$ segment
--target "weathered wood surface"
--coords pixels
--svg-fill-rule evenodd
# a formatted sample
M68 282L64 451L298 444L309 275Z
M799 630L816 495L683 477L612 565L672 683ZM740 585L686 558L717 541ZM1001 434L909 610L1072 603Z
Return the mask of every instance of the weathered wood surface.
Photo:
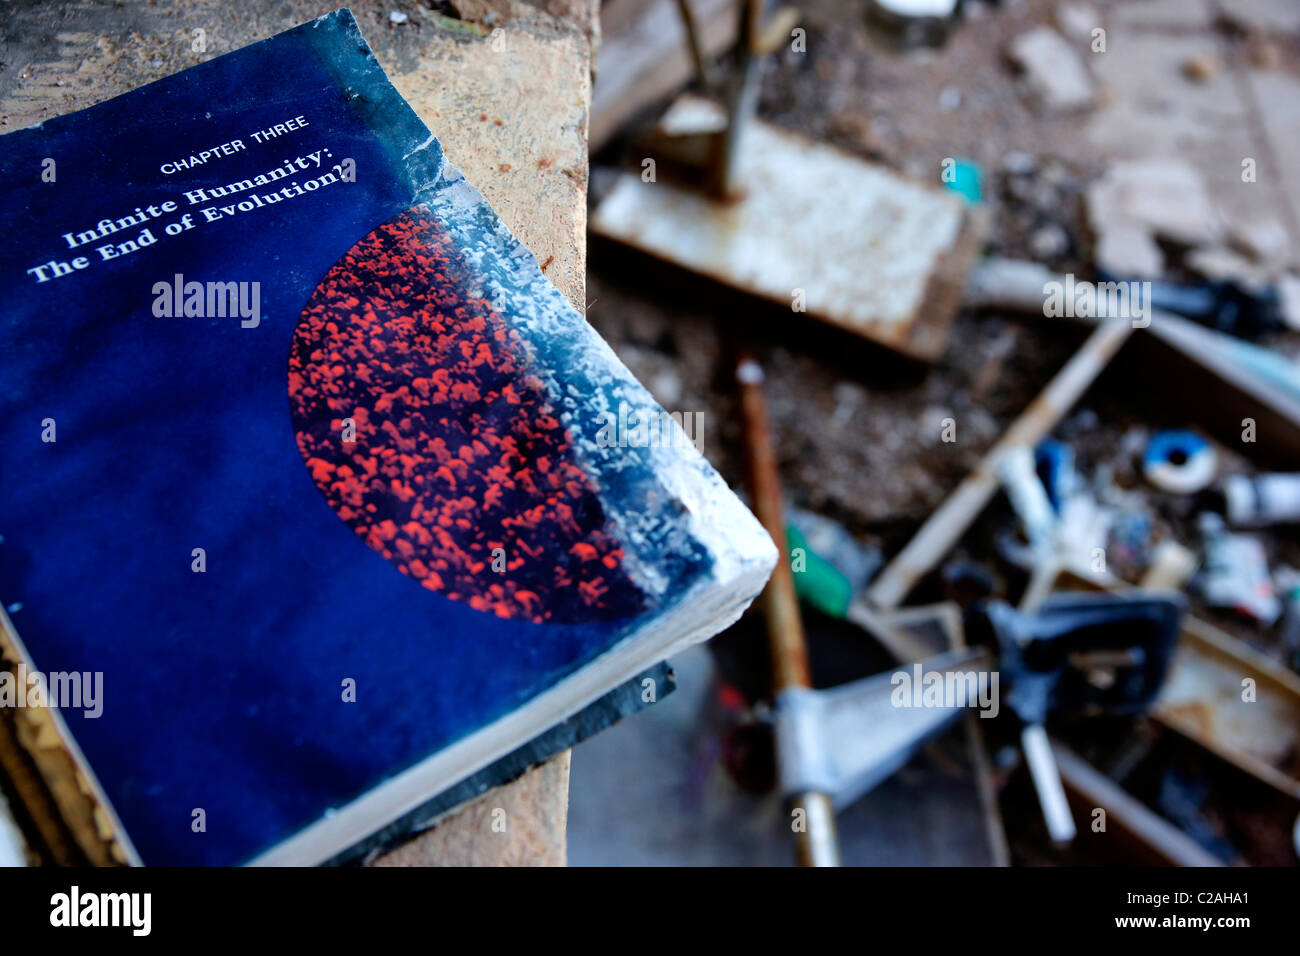
M597 61L597 78L591 107L590 142L593 152L604 146L631 117L655 103L668 99L690 81L696 71L677 0L606 0L601 18L608 38ZM707 59L714 59L733 45L737 33L739 0L689 0L698 25L701 46Z
M350 5L367 39L396 86L440 139L446 154L481 191L562 292L581 311L585 305L587 127L592 57L599 33L596 0L454 0L460 20L442 17L412 0L356 1ZM327 13L340 4L310 0L257 0L232 4L224 0L45 2L17 0L0 5L0 132L7 132L94 104ZM380 865L564 865L569 759L568 752L465 805L437 826L375 861ZM405 22L392 23L393 11L406 15ZM194 48L202 30L203 52Z

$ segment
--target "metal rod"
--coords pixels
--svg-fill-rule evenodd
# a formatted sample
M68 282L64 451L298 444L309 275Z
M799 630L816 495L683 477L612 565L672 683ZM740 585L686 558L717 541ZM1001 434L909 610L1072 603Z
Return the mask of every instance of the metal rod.
M1022 729L1021 740L1029 770L1042 808L1049 833L1053 841L1059 844L1068 844L1076 837L1076 828L1058 768L1044 727L1040 725L1028 725Z
M715 176L714 188L722 197L731 197L736 190L738 179L738 164L745 130L756 113L760 90L762 61L759 51L764 5L763 0L741 0L737 42L732 52L733 64L726 85L727 126L722 141Z
M687 38L688 43L695 66L698 81L701 88L706 89L710 86L710 72L709 64L704 51L699 24L689 0L676 0Z
M813 867L836 867L840 865L838 841L832 801L827 794L815 792L806 792L793 799L790 803L791 809L804 809L805 831L796 842L796 860L800 866Z
M812 686L805 639L785 535L782 493L763 389L763 373L760 365L750 355L742 355L736 367L748 464L749 488L754 512L776 544L780 556L772 576L759 599L767 630L772 665L774 698L789 688L808 688ZM833 807L829 795L818 792L806 792L792 796L789 809L803 811L802 818L792 814L798 863L807 866L838 866L838 848Z

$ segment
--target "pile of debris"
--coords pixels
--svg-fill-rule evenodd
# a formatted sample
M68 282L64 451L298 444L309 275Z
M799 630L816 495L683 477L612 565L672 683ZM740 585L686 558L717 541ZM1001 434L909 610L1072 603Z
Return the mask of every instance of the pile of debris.
M638 18L611 2L625 29L607 34L606 56L630 36L683 44L679 55L616 61L613 81L597 81L593 127L604 131L611 168L593 180L597 272L592 320L664 402L698 401L722 423L706 454L761 502L773 493L778 465L792 509L766 523L790 554L790 581L765 603L775 669L746 671L742 641L719 642L724 673L760 715L774 701L778 787L787 797L851 799L878 783L962 712L936 719L882 710L891 677L819 665L819 631L844 621L900 665L1001 676L1006 705L996 721L964 721L976 785L1002 858L1023 862L1295 863L1292 830L1300 804L1300 386L1300 266L1293 199L1274 176L1277 128L1254 119L1268 90L1300 90L1294 52L1300 18L1254 10L1215 21L1167 4L964 3L964 17L908 18L917 5L872 0L873 18L846 27L853 5L732 54L730 83L706 82L735 36L756 37L754 3L696 0L680 34L665 26L680 6L664 0ZM1228 165L1198 157L1188 144L1215 136L1204 96L1242 132ZM680 98L647 134L617 134L696 76L703 91L720 90L722 105ZM812 755L787 741L843 740L869 712L880 719L872 746L844 743ZM1095 840L1097 809L1110 813L1124 840ZM795 596L808 623L807 650L790 641ZM667 279L643 296L624 264ZM1170 88L1149 91L1146 58L1158 59ZM798 132L754 119L755 108ZM762 53L781 63L762 79Z

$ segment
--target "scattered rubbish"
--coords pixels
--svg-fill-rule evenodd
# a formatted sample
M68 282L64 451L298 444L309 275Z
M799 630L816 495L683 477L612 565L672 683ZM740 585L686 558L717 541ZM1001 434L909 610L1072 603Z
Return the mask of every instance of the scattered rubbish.
M1246 772L1296 799L1300 799L1300 677L1282 668L1266 656L1220 630L1191 616L1187 618L1166 684L1152 713L1157 720Z
M750 121L736 161L735 184L738 199L719 201L698 190L667 181L647 182L638 173L626 172L592 214L592 232L795 312L801 312L926 362L940 357L977 247L978 226L962 202L945 189L908 179L884 167L758 121ZM690 96L679 99L660 122L661 131L677 135L723 128L727 114L713 102Z
M1138 224L1122 221L1104 224L1099 229L1094 248L1094 258L1100 270L1113 274L1123 274L1145 280L1158 278L1165 272L1165 257L1151 232Z
M998 474L1012 506L1023 523L1031 549L1041 553L1054 547L1057 521L1051 501L1036 471L1033 452L1030 448L1022 446L1008 450L998 463Z
M1065 254L1071 248L1071 240L1065 229L1056 223L1048 223L1034 230L1030 237L1030 248L1036 257L1046 260L1054 259Z
M1144 589L1181 590L1194 573L1198 565L1198 558L1191 550L1171 540L1164 540L1153 548L1150 563L1140 582L1139 586Z
M1193 283L1154 282L1150 284L1150 304L1153 308L1175 313L1222 332L1241 337L1251 338L1281 330L1284 326L1279 313L1280 306L1277 291L1268 288L1254 289L1231 280Z
M1172 124L1185 103L1235 97L1244 60L1279 63L1279 46L1255 30L1236 35L1230 60L1219 43L1187 42L1158 63L1174 85L1148 95L1168 108L1133 148L1024 151L1032 136L977 144L951 133L1008 100L1017 115L1062 130L1061 114L1105 107L1086 128L1129 123L1155 106L1133 103L1132 82L1093 53L1109 27L1115 52L1141 62L1148 54L1120 42L1138 15L1119 7L1058 0L1037 14L1025 3L871 0L868 15L911 45L944 39L960 12L1015 63L1031 105L955 70L914 88L907 115L928 111L939 134L923 141L904 120L887 48L851 40L812 12L810 57L780 52L784 65L831 89L817 123L800 121L810 101L792 82L765 82L761 101L781 129L694 95L677 97L652 134L632 140L631 161L652 167L621 175L592 211L592 234L935 364L927 383L958 367L962 398L941 390L919 394L908 424L923 455L903 459L908 427L875 441L886 456L899 453L898 480L933 486L926 510L946 487L953 489L877 575L878 555L833 521L787 507L785 530L817 667L866 630L869 650L914 665L952 648L931 608L966 609L974 642L995 648L1012 722L983 722L1003 750L1009 728L1019 735L1025 773L1014 771L1036 843L1043 843L1027 781L1032 781L1053 839L1074 842L1055 862L1074 862L1103 847L1113 863L1205 866L1257 860L1241 846L1247 824L1196 803L1225 796L1201 767L1254 726L1262 741L1235 762L1283 790L1300 779L1299 730L1257 729L1259 721L1297 725L1297 711L1229 707L1256 672L1206 650L1205 624L1185 614L1184 604L1236 612L1229 625L1300 667L1300 573L1268 561L1300 563L1283 525L1300 523L1300 365L1293 330L1300 330L1300 260L1294 260L1285 195L1240 204L1227 195L1237 168L1215 173ZM881 739L857 739L884 686L880 676L828 692L794 684L774 710L786 791L841 801L881 780L951 716L910 723L880 709ZM841 492L825 493L807 471L795 499L894 542L917 526L916 498L866 513ZM829 434L850 439L878 394L877 383L836 370L818 404ZM1047 337L1075 335L1082 324L1092 334L1029 404L1047 374L1023 388L1024 375L1048 368L1032 354ZM1196 737L1190 683L1222 690L1217 744ZM674 69L703 78L709 0L688 0L698 19ZM877 59L852 77L827 49L848 41ZM952 283L964 276L964 306L992 312L949 324ZM815 444L778 411L793 436L784 460L808 461ZM1085 823L1103 806L1118 840L1093 840ZM990 248L1036 260L969 260L990 225ZM1112 384L1130 381L1148 403L1119 404ZM977 346L948 338L980 320L989 323ZM938 62L940 53L915 49L900 57L912 65ZM989 607L1001 607L999 625L973 623ZM1089 391L1091 408L1066 421L1066 412ZM1173 753L1194 755L1174 772L1161 764ZM1151 34L1170 14L1162 8L1144 28ZM1094 620L1061 621L1071 607ZM1009 309L1038 321L1006 322ZM901 606L909 596L943 605ZM829 133L845 153L815 141ZM1122 350L1102 388L1096 382ZM652 384L658 372L633 368Z
M1021 416L1008 428L999 442L984 457L979 467L969 474L933 513L903 549L887 564L868 589L867 597L875 607L887 609L898 607L921 578L945 557L992 498L999 487L998 468L1000 460L1013 449L1034 446L1041 441L1093 382L1132 332L1131 323L1112 322L1100 325ZM1041 311L1041 285L1039 307Z
M1300 677L1279 666L1272 659L1195 616L1185 614L1167 674L1151 709L1151 717L1284 794L1300 799ZM1195 565L1195 557L1187 549L1170 542L1156 548L1152 564L1140 585L1144 589L1181 588ZM1062 579L1057 586L1071 588L1091 583Z
M1171 241L1192 245L1213 243L1222 233L1222 227L1211 200L1204 178L1189 162L1179 159L1144 159L1115 161L1086 191L1086 204L1089 222L1094 232L1100 236L1120 222L1126 222Z
M1185 430L1167 430L1155 434L1148 443L1142 462L1143 474L1151 484L1162 490L1177 494L1192 494L1208 487L1215 477L1218 468L1217 455L1209 442L1196 433Z
M1290 246L1290 239L1285 226L1275 218L1253 220L1245 223L1231 226L1229 232L1229 241L1231 245L1248 255L1257 262L1264 264L1272 264L1285 256Z
M1146 361L1159 363L1161 400L1179 400L1200 417L1198 424L1225 441L1240 442L1244 418L1254 423L1254 441L1268 446L1271 456L1300 467L1300 366L1278 352L1207 328L1173 313L1153 308L1143 321L1141 341ZM988 257L971 270L964 301L974 308L1003 308L1043 316L1044 288L1064 287L1068 278L1033 262ZM1066 318L1096 324L1103 317L1074 313ZM1125 326L1129 322L1113 322L1110 327ZM1208 395L1216 395L1216 401L1206 401Z
M868 0L867 11L872 23L891 31L903 47L936 46L942 44L956 24L959 0Z
M1157 805L1165 816L1176 823L1180 830L1198 845L1218 858L1230 860L1237 856L1231 845L1224 837L1221 827L1206 813L1205 806L1209 793L1209 785L1205 779L1188 775L1175 767L1165 772L1161 778L1156 799Z
M1225 518L1231 527L1259 528L1272 525L1300 523L1300 474L1261 474L1253 476L1237 474L1225 477L1219 486Z
M1189 58L1184 61L1182 67L1184 75L1189 79L1198 83L1207 83L1219 75L1223 68L1223 63L1219 58L1211 54L1200 54Z
M409 18L407 14L403 12L394 10L390 12L388 18L390 23L397 25L407 22Z
M1237 250L1222 244L1215 244L1191 249L1182 259L1183 266L1192 273L1210 280L1234 282L1246 288L1262 288L1268 285L1267 269Z
M1275 583L1284 603L1285 611L1279 630L1280 643L1287 662L1293 671L1300 672L1300 571L1290 567L1284 567L1277 570L1274 576Z
M1089 4L1081 2L1061 2L1056 5L1055 17L1062 34L1068 39L1081 43L1093 40L1093 31L1102 27L1101 17L1097 10Z
M1205 867L1223 865L1219 858L1207 852L1184 832L1148 808L1108 777L1060 743L1053 741L1052 748L1074 817L1085 836L1090 836L1096 809L1102 808L1106 813L1105 841L1094 837L1093 842L1110 847L1114 837L1124 841L1122 854L1117 854L1116 862L1133 865Z
M1145 710L1157 696L1168 667L1184 606L1180 594L1150 595L1141 592L1132 594L1061 595L1047 599L1035 612L1020 612L995 600L974 608L967 626L972 642L998 647L998 666L1011 687L1003 699L1023 723L1021 741L1052 839L1061 844L1073 840L1076 831L1044 727L1049 712L1110 713L1136 713Z
M950 167L950 174L942 180L947 187L973 204L980 202L982 197L981 186L982 173L979 165L970 159L954 158Z
M1199 592L1210 607L1231 608L1266 625L1274 624L1283 611L1274 589L1263 546L1253 537L1227 532L1222 517L1212 512L1204 512L1197 522L1204 541L1205 562L1198 578Z
M788 508L786 530L792 565L796 570L794 577L796 592L801 601L832 617L844 617L854 597L880 567L882 559L879 549L868 549L862 545L841 525L825 517L800 509Z
M1019 35L1012 41L1009 51L1012 60L1024 71L1026 82L1042 108L1050 113L1068 112L1091 108L1096 103L1096 93L1093 81L1076 47L1068 42L1053 28L1042 26Z

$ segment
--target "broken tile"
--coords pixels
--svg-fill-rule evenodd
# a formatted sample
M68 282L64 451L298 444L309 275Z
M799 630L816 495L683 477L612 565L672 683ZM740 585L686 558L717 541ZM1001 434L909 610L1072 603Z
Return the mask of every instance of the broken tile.
M1208 279L1219 280L1232 280L1248 286L1259 287L1267 284L1268 278L1265 270L1245 256L1226 246L1215 245L1202 247L1192 250L1185 258L1185 265L1192 271Z
M1288 232L1282 222L1274 218L1267 218L1229 225L1229 242L1236 249L1262 264L1272 264L1284 259L1290 243Z
M1090 108L1096 101L1094 84L1075 46L1063 38L1060 33L1048 27L1039 27L1017 36L1012 42L1009 51L1011 57L1024 72L1027 83L1041 106L1049 112L1065 112Z
M1088 188L1086 199L1089 221L1095 233L1100 235L1122 222L1128 222L1165 239L1191 245L1212 243L1218 239L1222 230L1203 178L1197 170L1181 159L1150 158L1118 161L1110 166L1103 177Z
M1097 9L1088 3L1078 2L1062 2L1056 6L1055 17L1062 34L1069 39L1077 41L1091 41L1093 30L1102 27L1101 17Z
M1065 229L1056 223L1048 223L1034 230L1029 239L1031 250L1036 260L1041 261L1054 259L1066 253L1070 247L1070 238Z
M1119 221L1109 225L1098 234L1094 255L1097 267L1112 275L1129 278L1152 279L1159 278L1164 271L1164 256L1151 234L1144 229L1129 222Z

